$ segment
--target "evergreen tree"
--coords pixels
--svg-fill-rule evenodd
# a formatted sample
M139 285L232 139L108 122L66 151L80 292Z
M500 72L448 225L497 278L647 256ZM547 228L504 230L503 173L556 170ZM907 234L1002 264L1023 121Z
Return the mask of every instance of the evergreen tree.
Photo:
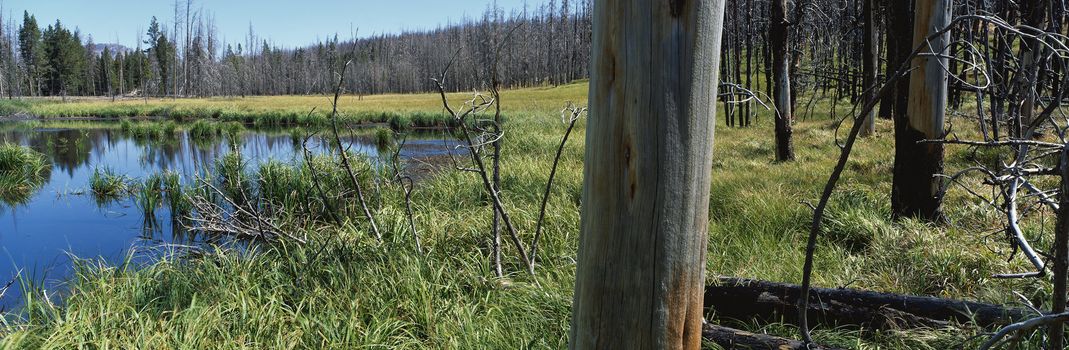
M78 92L82 84L81 76L86 58L85 50L80 41L79 35L63 27L58 19L55 25L47 27L43 34L43 42L45 57L45 81L47 95L65 95Z
M19 29L18 37L21 59L28 78L27 85L29 93L37 95L41 93L40 88L40 81L44 64L44 56L42 41L42 35L35 17L24 11L23 23Z
M175 48L173 44L168 40L166 34L157 21L156 17L152 17L147 34L147 40L145 43L150 46L150 54L155 58L159 75L159 82L158 87L160 95L167 95L169 90L169 76L174 57L173 53Z
M125 62L126 56L121 50L114 55L111 65L107 67L110 87L111 87L111 95L122 95L128 93L125 76Z
M146 94L146 85L153 77L150 60L147 54L139 48L126 56L123 68L124 72L123 76L128 90L131 91L137 90L142 94Z
M112 77L113 62L111 53L109 48L105 46L97 62L95 71L96 75L96 91L99 93L105 93L110 96L114 94L113 90Z

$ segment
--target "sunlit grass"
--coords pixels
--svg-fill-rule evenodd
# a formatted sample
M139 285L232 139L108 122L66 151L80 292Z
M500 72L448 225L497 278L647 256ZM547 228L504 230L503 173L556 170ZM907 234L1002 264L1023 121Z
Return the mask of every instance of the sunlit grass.
M268 97L228 97L189 99L127 99L115 101L94 98L76 99L66 103L55 100L28 100L16 103L0 102L0 112L7 110L24 113L42 118L82 118L86 117L112 119L139 117L163 117L184 122L200 119L210 119L235 122L257 127L284 126L322 126L328 122L331 109L330 99L325 96L272 96ZM345 123L386 123L397 129L416 127L438 127L447 125L450 121L441 105L441 99L436 93L419 94L396 94L365 96L345 95L339 102L339 118ZM556 109L566 100L585 101L586 84L573 84L560 87L544 87L505 91L502 96L506 114L523 113ZM470 93L450 93L450 102L459 106L471 98Z
M89 188L98 203L106 203L117 199L127 194L129 190L129 179L125 176L117 173L110 168L106 167L96 167L89 179Z
M8 204L21 204L27 202L32 195L47 181L51 174L52 164L46 156L27 147L11 144L1 144L0 149L0 200Z
M358 163L385 243L375 243L355 202L353 190L333 159L320 155L307 162L269 161L252 170L236 155L222 158L207 176L228 195L242 194L310 242L304 245L286 242L245 251L222 249L193 257L175 255L141 269L93 264L82 265L63 303L29 297L28 312L5 329L2 344L15 348L64 348L121 346L144 348L566 348L577 246L586 122L581 122L564 150L548 208L537 275L526 276L511 247L505 246L506 270L514 272L501 281L493 278L488 248L492 211L477 176L447 169L417 184L412 199L415 220L427 255L416 254L405 215L403 191L389 181L375 181L371 164ZM815 284L1006 303L1015 301L1012 290L1040 300L1051 293L1045 284L1033 281L990 279L992 273L1028 269L1019 261L1006 262L1006 243L978 235L976 228L990 223L995 216L959 193L951 193L946 206L953 225L943 228L913 221L891 222L889 198L893 151L892 124L880 119L876 136L860 140L831 206L816 257ZM839 152L829 103L817 102L813 115L796 126L797 162L775 163L770 113L762 111L752 128L725 128L718 116L711 198L708 273L794 283L800 282L805 240L811 213L804 202L815 202ZM503 199L525 242L531 241L543 186L564 128L558 112L567 100L585 103L586 84L505 91L502 102L507 117L502 162ZM971 328L870 333L821 327L814 333L822 343L860 349L945 348L981 331ZM274 110L295 114L328 107L323 97L251 97L247 99L151 100L149 106L257 111ZM344 113L441 113L435 94L344 97L342 105ZM757 326L743 323L740 327L796 338L795 329L781 325ZM106 108L111 102L92 101L37 106L33 108ZM965 166L972 159L967 150L949 148L948 167ZM170 202L174 179L164 176L163 191ZM210 195L202 185L185 188L187 195ZM839 102L837 116L849 113L848 102ZM323 194L314 185L312 169L322 183ZM460 104L465 94L451 94L451 101ZM117 102L120 106L142 104L141 100ZM300 139L304 131L294 130L293 139Z
M135 186L133 193L134 198L134 202L141 210L147 221L151 222L155 221L156 215L156 211L163 203L163 189L164 180L162 174L155 174L145 178Z

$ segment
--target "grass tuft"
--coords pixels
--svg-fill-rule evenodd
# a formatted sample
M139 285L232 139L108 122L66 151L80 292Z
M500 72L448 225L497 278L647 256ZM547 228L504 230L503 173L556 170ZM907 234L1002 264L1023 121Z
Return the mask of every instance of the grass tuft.
M0 200L8 204L22 204L27 202L37 190L41 188L51 175L52 163L46 156L27 147L13 144L1 144L0 149Z

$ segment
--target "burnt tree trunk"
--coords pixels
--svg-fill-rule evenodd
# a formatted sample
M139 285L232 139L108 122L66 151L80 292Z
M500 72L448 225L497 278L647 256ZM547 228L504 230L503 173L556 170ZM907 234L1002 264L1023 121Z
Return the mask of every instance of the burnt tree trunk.
M789 24L786 14L787 0L772 0L770 8L769 41L771 52L773 79L773 96L776 114L775 121L776 156L777 161L791 161L795 159L793 148L792 136L793 110L790 67Z
M927 37L948 26L951 19L952 0L917 0L914 13L913 47L925 46L920 55L914 57L909 79L908 104L904 114L896 118L896 132L895 136L896 150L893 172L892 195L892 215L896 218L912 217L930 221L942 221L940 189L941 181L936 176L943 172L943 145L938 143L918 143L925 139L936 139L944 137L944 120L947 101L947 71L942 67L948 67L947 48L949 41L949 31L926 43Z
M1044 50L1039 38L1027 38L1021 45L1023 79L1021 79L1021 90L1023 101L1021 105L1021 124L1028 125L1032 123L1034 111L1036 106L1036 89L1043 89L1037 85L1044 79L1040 78L1040 67L1043 66L1041 57ZM1050 3L1046 0L1021 1L1022 18L1027 25L1042 30L1047 29L1046 22L1048 13L1047 7ZM1022 135L1022 137L1029 138L1033 135Z
M862 9L864 21L863 44L862 50L863 70L862 88L865 90L863 96L865 103L876 98L876 89L877 71L879 67L878 60L878 40L876 20L878 16L875 12L877 7L875 3L878 0L861 0L864 1ZM870 112L863 121L865 125L861 132L861 136L867 136L875 133L875 113Z
M703 330L703 337L707 340L715 343L726 349L755 350L836 350L837 348L826 347L815 344L807 344L802 341L795 340L762 334L758 334L730 328L707 324Z
M700 349L702 337L705 253L708 231L708 210L723 12L724 0L597 0L594 7L592 73L579 248L570 335L571 349Z
M1002 326L1034 316L1029 310L1006 308L996 305L965 301L847 289L812 288L806 317L811 322L833 326L851 325L874 329L897 329L917 327L945 327L953 323L974 324L983 327L995 327ZM731 319L746 322L753 320L772 322L795 322L798 316L797 307L802 289L797 285L728 277L720 277L715 285L706 287L706 306L715 314L717 319Z
M1053 254L1053 267L1052 271L1053 283L1052 303L1051 314L1065 313L1067 301L1067 278L1069 274L1069 150L1062 150L1059 167L1061 177L1059 197L1059 207L1057 216ZM1062 349L1064 345L1064 328L1062 323L1052 323L1048 329L1049 349Z

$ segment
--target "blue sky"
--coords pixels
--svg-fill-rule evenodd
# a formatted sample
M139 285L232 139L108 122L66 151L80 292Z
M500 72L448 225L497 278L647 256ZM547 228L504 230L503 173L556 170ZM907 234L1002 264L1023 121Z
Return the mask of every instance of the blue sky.
M493 0L316 0L293 1L273 0L194 0L194 9L201 8L215 15L220 34L229 42L243 42L251 23L259 37L268 38L276 44L288 47L301 46L338 33L342 39L350 36L351 28L359 29L360 36L386 32L399 32L406 29L424 29L459 21L465 16L478 17ZM173 0L1 0L5 19L13 14L21 24L22 12L26 10L35 15L42 27L60 20L67 26L80 28L83 34L91 34L97 43L114 42L129 46L134 46L153 15L173 28ZM523 8L525 0L498 0L498 5L507 11ZM532 9L542 3L542 0L526 0Z

